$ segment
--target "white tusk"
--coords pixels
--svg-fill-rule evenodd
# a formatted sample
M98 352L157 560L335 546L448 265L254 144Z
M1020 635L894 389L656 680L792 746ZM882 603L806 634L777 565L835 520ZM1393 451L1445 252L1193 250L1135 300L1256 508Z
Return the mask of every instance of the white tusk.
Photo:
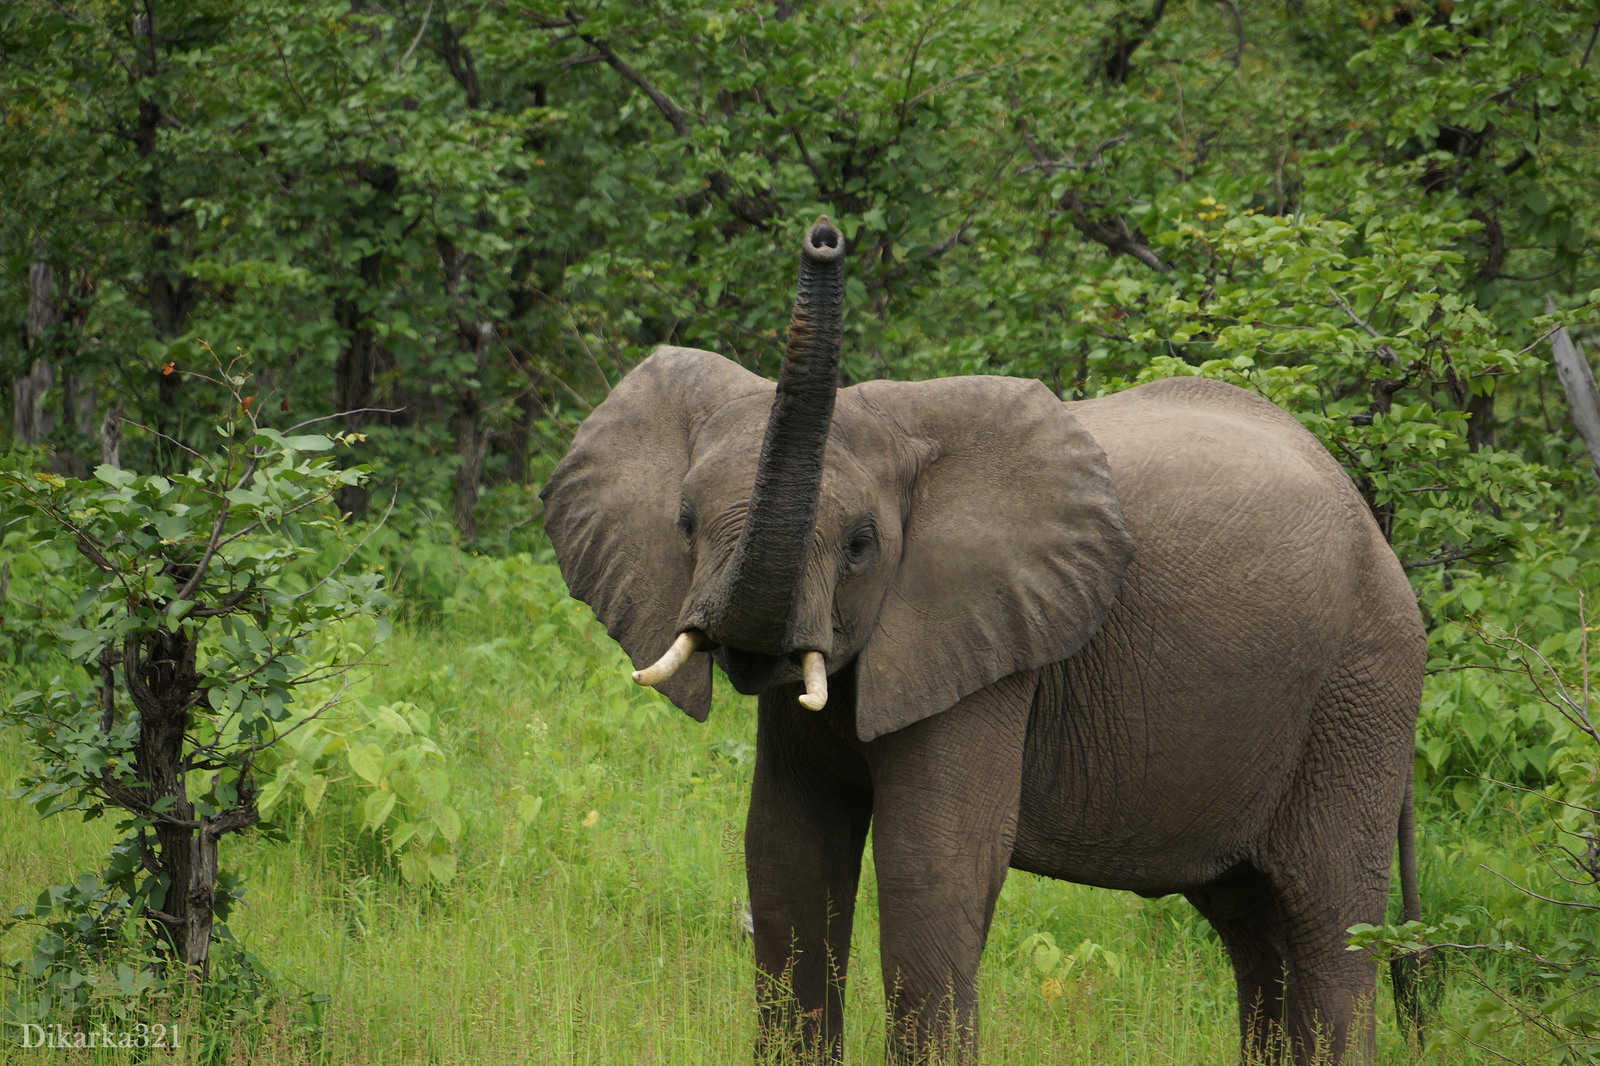
M801 705L812 711L820 711L826 704L828 696L826 667L823 655L816 651L807 651L802 658L806 693L798 698Z
M677 673L706 639L703 632L692 629L681 632L667 652L657 662L643 670L632 671L632 680L642 686L653 686L668 680Z

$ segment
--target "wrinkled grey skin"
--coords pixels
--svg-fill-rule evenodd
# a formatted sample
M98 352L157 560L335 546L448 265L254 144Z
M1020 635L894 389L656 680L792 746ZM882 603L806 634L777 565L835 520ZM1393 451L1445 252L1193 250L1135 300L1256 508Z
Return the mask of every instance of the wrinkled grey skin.
M659 688L694 719L707 716L714 658L740 691L758 694L757 762L745 844L765 1045L841 1053L842 995L862 847L872 825L893 1058L975 1050L975 975L1007 867L1154 896L1183 892L1218 930L1235 966L1245 1056L1269 1056L1287 1042L1297 1062L1371 1058L1375 963L1344 947L1349 925L1383 920L1397 827L1406 816L1425 642L1409 583L1345 473L1295 420L1256 395L1211 380L1176 378L1090 401L1063 404L1039 383L999 377L863 383L837 392L809 532L790 545L799 564L789 617L751 649L719 624L720 580L738 550L775 386L713 353L662 347L624 379L585 424L545 490L546 526L573 594L589 603L638 667L652 663L686 626L705 629L714 645ZM820 713L798 705L801 652L825 654L832 693Z

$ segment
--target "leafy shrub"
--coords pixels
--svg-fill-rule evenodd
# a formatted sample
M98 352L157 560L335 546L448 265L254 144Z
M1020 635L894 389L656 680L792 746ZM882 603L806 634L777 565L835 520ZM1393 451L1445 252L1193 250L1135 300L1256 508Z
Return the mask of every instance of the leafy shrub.
M1519 708L1510 721L1538 723L1538 786L1488 778L1490 790L1460 782L1449 793L1463 812L1492 804L1507 808L1514 828L1503 850L1484 840L1468 838L1455 845L1448 862L1480 864L1503 883L1494 909L1476 915L1450 914L1431 923L1353 927L1352 948L1447 952L1448 965L1481 990L1466 1018L1447 1018L1429 1046L1482 1045L1492 1032L1521 1025L1541 1030L1568 1063L1600 1063L1600 1013L1593 1005L1600 988L1600 938L1591 919L1600 904L1600 696L1593 684L1591 635L1595 629L1594 588L1548 581L1543 590L1549 595L1526 626L1508 630L1488 623L1470 626L1471 649L1463 652L1494 683L1477 686L1478 695L1495 691L1495 700L1474 710L1491 722L1507 722L1501 706Z
M297 800L305 812L314 816L322 809L331 785L355 792L361 815L361 829L381 836L385 851L410 884L448 883L456 874L455 846L462 832L461 817L450 803L451 780L447 758L430 735L431 719L419 706L404 702L376 707L356 698L340 716L304 716L288 727L271 780L262 790L257 802L263 817L287 801Z
M244 394L249 379L224 367L217 378L189 376L230 396L215 453L188 452L193 464L180 474L146 476L105 464L83 480L32 470L15 456L0 458L0 505L10 543L60 562L34 623L40 644L83 671L16 695L0 717L27 737L37 756L19 789L45 817L72 810L90 820L111 813L122 833L102 871L44 891L33 906L14 909L6 928L28 921L38 928L33 956L12 966L4 1010L15 1017L46 1011L58 1022L178 994L226 1001L210 1022L224 1039L231 1019L255 1009L259 966L231 945L213 959L212 942L229 943L225 919L242 890L220 866L220 840L257 824L262 783L271 781L278 746L295 723L314 720L338 702L341 690L321 688L322 702L308 711L296 702L346 671L365 648L323 642L321 634L347 619L375 613L388 603L375 576L349 573L349 549L324 557L320 543L344 535L333 496L364 478L362 467L339 468L329 453L341 441L314 434L283 433L261 424ZM380 623L367 636L382 639Z

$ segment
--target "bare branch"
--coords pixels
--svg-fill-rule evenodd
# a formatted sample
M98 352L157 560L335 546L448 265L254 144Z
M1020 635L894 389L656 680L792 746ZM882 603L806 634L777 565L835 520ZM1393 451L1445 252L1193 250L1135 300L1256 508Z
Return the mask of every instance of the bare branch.
M1367 321L1363 320L1337 292L1331 285L1325 283L1325 287L1337 304L1353 322L1372 338L1380 340L1375 350L1379 358L1385 365L1398 366L1400 362L1399 356L1392 347L1381 341L1381 336Z
M1403 561L1402 565L1405 570L1417 569L1475 558L1482 554L1480 550L1460 549L1426 559L1414 561Z
M397 63L395 69L396 74L400 74L405 63L410 59L421 41L427 29L433 8L433 0L429 0L429 2L418 30L410 45Z
M1071 211L1072 225L1085 237L1102 245L1114 253L1129 255L1154 270L1167 273L1173 268L1159 258L1145 243L1142 235L1134 228L1129 227L1125 218L1119 213L1110 224L1091 219L1076 191L1068 189L1061 198L1061 206Z
M406 408L390 408L363 407L308 419L288 427L282 431L286 434L319 422L345 418L352 415L377 413L388 414L401 414L406 412Z
M1036 151L1036 162L1018 171L1019 175L1038 170L1067 170L1071 169L1088 170L1097 164L1102 154L1108 149L1125 143L1128 139L1129 134L1120 134L1103 141L1094 148L1087 160L1081 163L1077 162L1070 156L1064 156L1057 160L1040 159L1036 144L1031 144L1030 148Z
M1237 43L1229 58L1233 68L1237 70L1240 66L1245 43L1245 36L1241 13L1235 0L1218 0L1228 8L1233 20Z
M579 36L592 47L604 62L646 94L680 137L688 139L691 133L683 112L665 93L655 86L638 71L620 58L605 41L586 35Z
M1579 909L1600 911L1600 904L1592 904L1579 901L1559 900L1544 896L1522 885L1486 865L1480 864L1480 867L1510 884L1520 892L1533 898L1555 905Z
M306 591L303 595L308 595L318 590L336 574L343 570L350 560L367 542L372 536L386 525L396 505L398 493L398 481L392 488L391 500L382 518L368 530L352 549L341 558L338 564L330 569L323 579Z
M1587 450L1596 479L1600 482L1600 393L1593 371L1583 353L1565 328L1558 326L1551 335L1552 353L1567 400L1569 419ZM1547 314L1554 314L1557 310L1553 300L1547 296L1546 307Z

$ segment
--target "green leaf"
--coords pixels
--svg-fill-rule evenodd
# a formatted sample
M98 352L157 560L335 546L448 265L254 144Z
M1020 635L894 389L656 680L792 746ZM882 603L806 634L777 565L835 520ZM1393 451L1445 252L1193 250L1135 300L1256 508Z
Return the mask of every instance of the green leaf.
M309 813L314 814L318 811L326 790L327 778L319 774L312 774L307 777L302 787L302 797L304 805Z
M369 741L350 745L347 749L347 758L352 769L362 778L372 785L377 785L383 777L385 759L383 751L376 744Z
M408 884L415 885L427 884L429 877L429 857L415 846L405 850L400 857L400 867L403 878Z
M448 884L452 882L456 872L457 859L455 855L447 851L431 852L428 857L428 870L434 880L441 884Z
M363 828L376 831L383 825L394 808L398 798L393 791L383 790L369 794L363 805L364 821Z

